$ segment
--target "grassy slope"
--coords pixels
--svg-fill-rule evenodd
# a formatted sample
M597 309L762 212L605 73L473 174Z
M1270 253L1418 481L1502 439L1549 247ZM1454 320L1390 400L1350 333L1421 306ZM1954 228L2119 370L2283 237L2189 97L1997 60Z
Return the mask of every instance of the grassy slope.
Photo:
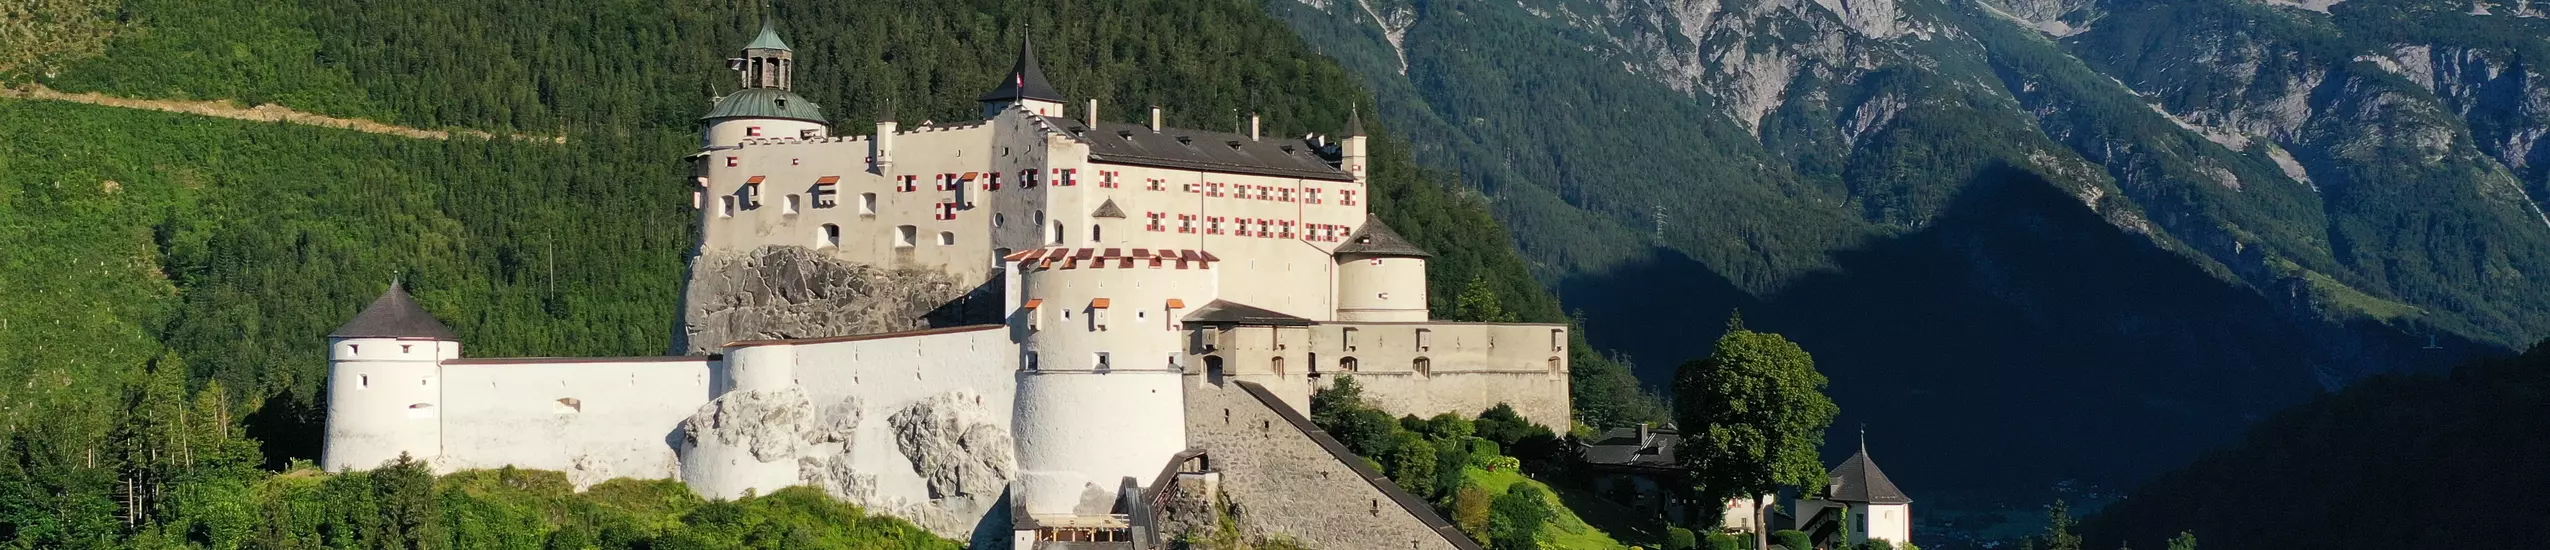
M1613 550L1627 547L1607 533L1591 526L1564 502L1550 486L1514 471L1490 471L1475 467L1466 467L1464 473L1468 481L1487 491L1492 497L1507 494L1515 484L1526 484L1541 489L1548 497L1549 504L1557 514L1540 542L1547 548L1555 550Z

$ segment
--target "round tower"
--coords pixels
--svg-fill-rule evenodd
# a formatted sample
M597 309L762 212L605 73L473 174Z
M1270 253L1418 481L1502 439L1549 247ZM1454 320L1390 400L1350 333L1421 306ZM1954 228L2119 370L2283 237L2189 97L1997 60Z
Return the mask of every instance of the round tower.
M817 104L793 93L792 81L795 70L792 49L776 34L774 21L765 16L759 35L742 49L741 57L728 59L729 69L739 72L741 89L717 100L709 113L702 117L704 146L734 145L746 139L823 137L827 135L826 120Z
M1126 476L1147 484L1173 455L1185 449L1183 338L1177 322L1189 303L1207 302L1213 295L1218 259L1199 251L1131 248L1047 248L1012 254L1022 278L1023 310L1014 318L1023 334L1013 425L1018 463L1026 511L1037 516L1083 516L1107 514Z
M441 454L442 382L439 378L441 361L459 358L460 346L456 335L422 308L396 283L344 326L330 334L330 376L322 467L332 471L374 468L403 454L430 462Z
M1427 320L1427 288L1425 263L1430 255L1392 230L1377 218L1368 218L1366 222L1347 237L1347 242L1334 250L1337 267L1337 320L1351 322L1422 322Z

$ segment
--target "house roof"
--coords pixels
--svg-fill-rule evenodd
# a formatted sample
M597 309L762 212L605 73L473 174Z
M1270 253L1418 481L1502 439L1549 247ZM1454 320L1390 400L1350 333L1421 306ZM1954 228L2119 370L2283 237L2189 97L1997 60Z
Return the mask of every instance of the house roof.
M1121 219L1127 217L1123 211L1111 198L1106 200L1092 213L1092 217L1103 218L1116 218Z
M1262 326L1308 326L1316 323L1309 319L1248 305L1218 299L1197 309L1182 319L1185 323L1219 323Z
M329 338L427 338L450 341L458 341L458 335L419 306L400 284L394 282L390 288L347 323L329 334Z
M702 120L726 118L769 118L799 120L818 123L828 123L817 104L791 92L775 88L745 88L719 99Z
M1019 56L1012 70L998 87L978 98L980 102L1014 101L1022 99L1032 99L1061 103L1065 99L1050 83L1042 73L1033 53L1031 41L1022 39Z
M1091 162L1159 167L1213 172L1353 182L1352 175L1329 163L1318 148L1300 139L1253 139L1243 134L1171 128L1154 131L1146 125L1102 121L1093 129L1083 121L1049 118L1065 130L1089 145Z
M1678 441L1678 431L1665 428L1650 428L1642 440L1639 428L1616 428L1604 433L1600 438L1588 444L1581 455L1583 461L1590 464L1652 468L1680 468L1675 452Z
M1904 504L1912 502L1869 458L1864 447L1831 471L1827 500L1838 502L1878 504Z
M1345 243L1335 249L1334 254L1338 256L1356 255L1369 256L1387 256L1425 258L1431 255L1391 229L1377 217L1370 217L1363 225L1352 232Z
M766 14L763 19L760 32L756 38L746 45L744 49L760 49L791 50L790 46L779 37L775 30L775 20Z

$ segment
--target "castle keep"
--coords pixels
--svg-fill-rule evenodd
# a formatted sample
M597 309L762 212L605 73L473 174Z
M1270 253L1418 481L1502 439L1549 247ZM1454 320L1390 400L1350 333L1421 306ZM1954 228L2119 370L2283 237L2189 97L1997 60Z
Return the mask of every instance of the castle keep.
M1252 118L1247 134L1165 128L1155 107L1144 124L1103 121L1093 99L1072 119L1026 45L1009 75L981 98L983 119L952 124L877 122L870 135L835 135L820 107L793 92L794 52L769 24L733 61L742 89L718 99L705 116L702 149L691 157L701 235L684 301L683 343L673 356L616 358L465 358L458 337L395 286L332 336L325 468L367 469L406 453L446 471L509 466L566 471L580 487L616 477L678 478L705 496L728 498L803 484L954 537L1035 546L1048 541L1136 542L1160 535L1159 509L1172 495L1206 486L1247 507L1312 509L1242 518L1243 527L1313 541L1331 531L1413 548L1475 548L1300 419L1314 390L1351 373L1377 403L1399 413L1472 415L1502 402L1557 430L1570 426L1565 325L1430 322L1423 251L1367 213L1366 137L1351 117L1348 136L1266 137Z

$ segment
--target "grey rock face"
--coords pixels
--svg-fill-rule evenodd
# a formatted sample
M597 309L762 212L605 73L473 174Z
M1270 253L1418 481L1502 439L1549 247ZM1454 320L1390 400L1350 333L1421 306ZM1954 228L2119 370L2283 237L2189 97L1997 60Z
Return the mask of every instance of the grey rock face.
M704 354L737 340L804 338L880 333L928 327L932 312L967 295L974 288L942 271L913 269L889 270L841 260L801 246L765 246L747 253L707 252L694 259L684 296L683 327L677 335L675 353Z
M683 423L684 436L694 443L713 440L723 445L748 447L757 460L767 463L798 457L798 441L807 437L805 428L813 417L813 406L801 390L791 387L779 390L735 391L719 397L702 407Z
M1006 418L996 418L980 405L978 396L970 392L954 391L917 402L888 418L899 447L927 483L932 499L962 496L997 496L1015 475L1015 461L1011 438L1006 428Z

